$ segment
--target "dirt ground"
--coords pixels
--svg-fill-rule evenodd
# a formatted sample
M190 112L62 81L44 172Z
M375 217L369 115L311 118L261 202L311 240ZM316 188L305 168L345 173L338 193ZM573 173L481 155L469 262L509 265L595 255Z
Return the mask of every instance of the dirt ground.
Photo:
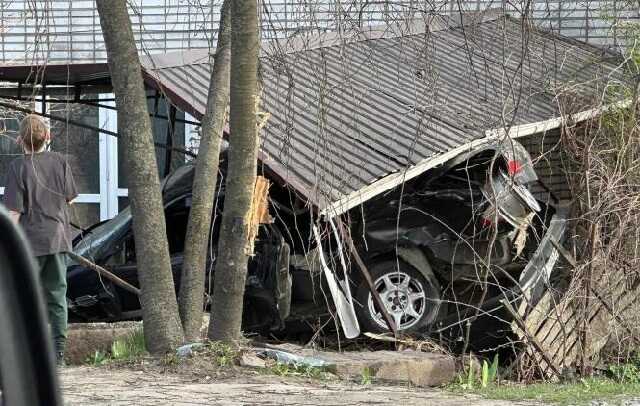
M457 397L443 391L379 385L361 385L354 383L330 382L265 375L221 377L192 377L170 373L122 368L84 367L67 367L62 370L61 376L64 400L67 405L261 405L285 405L289 406L308 405L338 406L353 405L414 405L471 406L532 405L525 402L519 403L482 400L475 397Z

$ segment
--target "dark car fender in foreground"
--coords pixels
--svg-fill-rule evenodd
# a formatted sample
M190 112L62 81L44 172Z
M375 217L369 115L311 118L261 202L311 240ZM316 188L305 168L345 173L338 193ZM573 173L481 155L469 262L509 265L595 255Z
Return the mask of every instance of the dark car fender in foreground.
M47 323L43 293L38 281L35 260L24 236L12 222L5 208L0 204L0 309L0 393L0 404L12 406L57 406L62 404L55 362L52 339Z

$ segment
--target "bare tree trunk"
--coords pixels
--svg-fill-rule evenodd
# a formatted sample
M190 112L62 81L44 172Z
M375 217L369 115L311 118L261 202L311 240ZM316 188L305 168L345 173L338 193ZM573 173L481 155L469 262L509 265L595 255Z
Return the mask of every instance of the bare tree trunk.
M234 0L232 4L231 51L230 128L231 132L228 159L229 159L224 208L215 276L212 312L212 319L209 329L209 337L214 340L233 342L241 338L241 324L245 283L248 260L248 233L256 174L257 142L256 113L257 79L258 56L259 50L257 8L257 0Z
M130 176L129 195L132 210L139 280L141 287L140 299L143 317L145 341L148 350L155 354L171 351L183 341L169 258L165 219L151 125L148 114L147 105L140 64L125 0L96 0L105 43L118 112L118 130L124 151L125 161Z
M230 66L230 16L231 0L224 0L220 21L220 28L210 81L206 112L202 122L202 131L194 178L192 203L186 235L184 258L179 296L179 310L186 339L191 342L199 339L199 333L202 322L205 272L208 242L214 204L214 199L219 163L220 143L229 96Z

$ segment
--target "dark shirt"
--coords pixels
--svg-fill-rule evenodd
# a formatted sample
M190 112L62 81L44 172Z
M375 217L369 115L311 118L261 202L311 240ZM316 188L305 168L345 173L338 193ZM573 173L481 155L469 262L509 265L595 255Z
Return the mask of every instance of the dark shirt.
M18 158L11 162L5 181L4 203L8 209L21 213L20 223L31 245L34 255L38 256L71 251L71 241L69 225L69 202L78 195L70 167L62 155L54 152L42 152Z

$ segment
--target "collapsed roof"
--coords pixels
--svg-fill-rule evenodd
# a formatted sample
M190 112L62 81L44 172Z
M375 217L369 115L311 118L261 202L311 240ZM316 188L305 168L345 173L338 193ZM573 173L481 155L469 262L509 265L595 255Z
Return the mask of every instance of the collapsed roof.
M356 30L353 34L329 33L265 43L260 56L261 109L271 115L260 136L259 158L263 164L326 215L340 214L458 154L508 133L515 137L529 135L559 127L565 120L580 121L594 117L609 100L608 86L626 81L622 60L619 56L595 47L530 27L518 19L484 13L455 19L434 17L405 24ZM164 93L174 105L200 119L204 115L211 67L210 54L205 51L186 51L141 57L146 84ZM110 83L108 65L88 64L0 67L0 80L51 85L104 86Z
M261 55L262 110L272 114L260 137L261 160L328 215L339 214L441 162L445 158L505 132L499 130L510 127L512 136L521 136L557 127L564 108L562 101L573 95L569 113L588 111L601 97L611 80L624 81L620 58L598 48L523 26L520 20L507 17L485 16L478 20L464 20L455 24L443 19L375 29L352 36L331 33L305 40L301 38L264 45ZM198 117L204 114L211 66L207 52L182 52L145 58L143 64L174 103ZM583 120L591 114L581 114Z

